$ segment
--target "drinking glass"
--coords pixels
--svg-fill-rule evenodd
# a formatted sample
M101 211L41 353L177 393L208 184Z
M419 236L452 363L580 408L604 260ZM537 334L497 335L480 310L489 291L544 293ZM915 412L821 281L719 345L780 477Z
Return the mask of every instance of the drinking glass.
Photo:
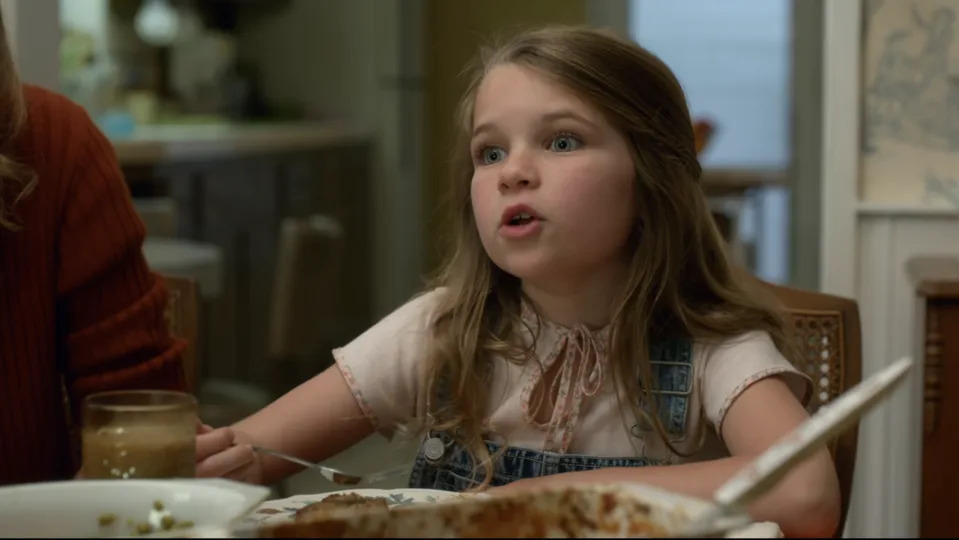
M193 395L174 391L138 390L102 392L88 396L83 405L82 452L82 474L84 478L100 479L163 478L195 478L195 444L197 404Z

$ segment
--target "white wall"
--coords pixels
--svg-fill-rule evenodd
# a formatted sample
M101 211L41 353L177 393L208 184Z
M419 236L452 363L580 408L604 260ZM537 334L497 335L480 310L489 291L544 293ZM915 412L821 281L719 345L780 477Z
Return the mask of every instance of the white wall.
M419 48L421 0L291 0L283 10L252 21L243 21L239 36L240 57L255 64L260 71L264 94L269 101L280 104L285 102L302 104L315 115L344 120L371 131L376 139L376 161L374 171L374 295L376 312L381 315L400 304L421 287L422 236L421 227L421 180L422 100L420 54Z
M4 26L12 53L16 58L17 52L17 33L18 27L16 19L16 0L0 0L0 10L3 16Z
M59 89L59 47L60 43L59 0L0 0L4 15L4 24L11 38L13 54L23 81L55 90Z
M915 359L913 372L904 384L862 421L848 532L852 537L919 537L920 516L925 335L921 330L923 320L913 283L907 274L907 264L912 258L934 256L946 253L959 253L958 212L940 209L866 208L860 211L858 219L859 237L856 250L859 270L856 277L863 336L863 375L868 376L904 355Z
M858 299L863 331L863 377L867 377L903 355L911 355L917 362L908 382L862 422L847 537L915 537L919 535L921 483L921 427L923 391L923 346L913 285L907 278L905 265L911 258L959 252L959 236L956 232L959 209L946 206L939 201L918 201L912 197L880 202L864 200L861 187L874 181L872 167L864 167L862 132L863 87L859 77L870 60L869 49L863 56L863 8L895 8L900 2L862 2L858 0L829 0L824 4L822 152L822 210L821 277L824 290ZM920 7L948 6L938 2L915 2ZM922 130L910 129L912 135L922 135ZM910 20L895 19L895 26Z
M238 35L239 53L241 58L255 63L260 72L264 93L269 100L276 103L291 102L301 103L317 114L348 119L356 124L373 125L375 116L376 62L376 37L374 31L374 0L291 0L284 3L283 9L260 16L254 20L243 19Z

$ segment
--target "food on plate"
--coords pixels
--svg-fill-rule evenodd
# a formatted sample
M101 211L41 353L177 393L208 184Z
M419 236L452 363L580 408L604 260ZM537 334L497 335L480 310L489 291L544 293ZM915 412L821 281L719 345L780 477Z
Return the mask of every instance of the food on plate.
M385 498L379 497L370 497L352 493L338 493L326 497L322 500L303 507L296 512L295 519L302 521L324 516L332 512L339 512L339 509L348 508L352 510L389 511L389 506Z
M194 522L190 520L177 520L166 508L164 503L160 500L155 500L148 512L147 519L138 521L133 519L126 519L127 532L132 535L143 535L161 531L185 530L194 527ZM114 513L103 513L98 518L99 526L104 533L118 523L118 516Z
M452 498L429 504L415 504L394 507L386 511L371 511L356 496L340 502L354 501L353 505L329 502L325 510L297 515L293 521L258 526L257 536L265 538L296 537L331 538L366 537L477 537L500 538L585 537L664 537L687 519L682 509L651 503L648 496L639 496L629 491L610 487L591 487L544 490L540 492L483 497Z

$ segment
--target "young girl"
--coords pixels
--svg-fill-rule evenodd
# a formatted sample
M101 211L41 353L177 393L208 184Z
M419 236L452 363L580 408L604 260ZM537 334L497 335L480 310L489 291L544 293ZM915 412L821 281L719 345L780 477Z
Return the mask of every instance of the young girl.
M452 181L455 246L436 286L405 304L343 348L332 351L337 364L231 428L201 428L198 438L198 474L270 484L296 470L286 462L253 454L250 443L275 448L316 461L329 458L377 430L390 436L399 428L425 434L410 480L410 486L458 491L493 486L492 492L574 482L641 482L705 497L755 456L808 417L804 405L811 383L779 352L788 348L778 313L760 300L764 297L731 267L701 191L692 125L680 86L663 62L631 42L589 29L552 28L522 34L484 57L462 105L463 142L456 148L459 171ZM828 451L824 450L802 464L750 510L757 519L777 522L787 535L832 535L838 522L839 499L836 475Z

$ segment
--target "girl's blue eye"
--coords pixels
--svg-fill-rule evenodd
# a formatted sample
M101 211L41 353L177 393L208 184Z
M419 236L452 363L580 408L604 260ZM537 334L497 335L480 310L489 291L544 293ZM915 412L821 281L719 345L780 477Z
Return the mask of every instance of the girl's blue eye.
M496 163L502 160L505 156L505 152L503 149L496 147L489 147L482 150L481 153L482 162L487 165Z
M568 135L560 135L555 137L550 144L550 151L557 152L569 152L580 148L582 143L576 136L566 134Z

